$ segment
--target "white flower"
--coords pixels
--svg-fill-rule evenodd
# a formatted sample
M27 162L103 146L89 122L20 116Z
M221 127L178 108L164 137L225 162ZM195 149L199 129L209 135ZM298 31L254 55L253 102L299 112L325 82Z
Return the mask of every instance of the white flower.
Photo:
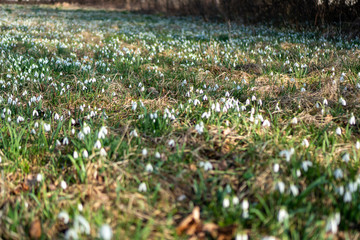
M67 212L63 211L59 213L57 218L60 219L62 219L63 223L68 224L69 220L69 216Z
M278 163L275 163L273 167L274 172L277 173L279 171L280 167Z
M84 130L82 130L85 135L90 134L91 130L89 126L85 124L84 128L82 129Z
M102 145L100 141L98 140L97 140L94 145L94 148L97 149L101 149Z
M100 238L104 240L111 240L111 239L113 235L111 227L107 224L105 224L101 226L99 230L99 234L98 232Z
M138 134L135 128L134 130L130 132L130 136L137 137L138 137Z
M307 172L309 167L313 166L313 163L310 161L303 161L302 164L302 168L303 168L305 172Z
M149 163L148 163L145 168L146 172L150 172L149 173L153 172L153 166Z
M132 110L135 111L137 107L137 103L136 102L132 102Z
M158 152L155 153L155 158L156 158L160 159L161 157L160 153Z
M282 195L284 193L285 189L285 185L282 181L278 181L280 182L277 182L275 187Z
M352 114L351 118L349 120L349 124L351 125L355 125L356 121L355 120L355 116Z
M298 122L297 118L295 117L291 120L291 124L296 125Z
M344 202L351 202L352 198L350 191L346 191L344 197Z
M326 226L326 232L330 232L334 234L336 234L338 230L338 226L340 223L340 213L336 213L335 215L328 218Z
M67 183L65 181L61 181L61 184L60 185L63 190L65 190L67 187Z
M292 184L291 186L290 184L290 190L293 195L293 196L297 196L299 193L299 191L296 185Z
M199 164L200 167L203 167L204 171L208 171L213 169L213 168L212 164L208 161L204 162L202 160Z
M346 102L344 98L340 97L339 102L340 103L344 106L346 106Z
M359 151L360 147L360 141L357 141L355 146L357 150L358 149Z
M200 124L198 124L195 126L195 130L200 134L202 134L204 131L204 126L203 122L200 122Z
M143 182L139 185L138 190L140 192L146 192L147 191L147 187L145 183Z
M309 141L307 139L303 139L302 144L302 146L307 147L305 148L309 147Z
M281 223L288 219L289 218L288 211L287 213L286 209L282 208L278 213L278 221Z
M337 179L343 178L343 171L341 169L337 168L338 169L334 170L334 177Z
M170 147L174 147L175 146L175 142L172 138L168 143L168 144Z
M63 140L62 144L64 145L68 145L69 144L69 140L66 136Z
M247 199L244 199L242 202L241 207L243 211L247 211L249 208L249 203Z
M75 229L71 228L70 228L66 231L65 235L65 239L68 240L74 240L79 239L78 236L77 231Z
M326 98L323 100L323 105L328 105L328 102Z
M264 127L270 127L270 122L267 120L265 120L262 125Z
M248 236L245 232L244 234L237 234L235 240L248 240Z
M106 157L107 155L107 153L105 149L103 148L101 148L100 151L100 156L102 157Z
M337 127L336 132L337 135L341 135L342 133L342 131L340 127Z
M78 209L81 213L83 210L83 206L80 202L77 206Z
M289 162L291 158L291 157L294 153L294 148L289 149L291 150L283 150L279 153L280 157L285 157L286 161Z
M345 153L342 157L342 160L347 163L348 161L349 163L350 157L349 153Z
M82 216L80 215L76 215L74 219L74 228L77 232L82 233L84 233L88 235L90 234L90 225L88 221Z
M236 196L235 195L232 199L233 206L234 205L238 205L239 203L239 198Z
M73 153L73 158L76 159L79 157L78 153L79 152L75 151Z
M37 178L36 178L38 182L41 182L43 179L43 177L41 173L39 173L38 175L37 173Z
M88 154L87 150L84 150L82 153L83 158L88 158L89 155Z
M51 125L49 124L44 123L43 126L44 126L44 130L47 132L49 132L51 129Z
M228 208L230 205L230 200L228 198L224 198L223 201L223 208Z
M142 151L142 156L145 157L147 156L148 152L146 148L145 147Z

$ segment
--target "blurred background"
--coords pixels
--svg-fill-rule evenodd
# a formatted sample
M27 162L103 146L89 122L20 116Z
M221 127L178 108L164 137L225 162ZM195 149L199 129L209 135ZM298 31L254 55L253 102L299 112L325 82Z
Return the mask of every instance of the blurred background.
M46 4L63 5L69 4L81 6L101 6L105 8L109 8L147 13L154 13L170 15L200 16L206 21L222 21L244 23L255 23L272 21L270 23L280 24L284 23L293 25L297 28L305 23L309 26L328 26L330 25L340 27L342 31L350 32L354 35L359 35L360 31L360 0L260 0L0 0L0 3L35 4Z

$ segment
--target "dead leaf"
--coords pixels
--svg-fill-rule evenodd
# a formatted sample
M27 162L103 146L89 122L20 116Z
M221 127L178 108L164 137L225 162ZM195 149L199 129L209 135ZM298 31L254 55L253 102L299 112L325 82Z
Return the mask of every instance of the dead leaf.
M211 235L212 239L223 240L231 240L235 234L236 230L236 225L232 225L224 227L220 227L214 223L208 223L202 224L200 217L200 207L194 207L193 212L182 221L177 228L176 231L178 235L185 234L189 236L189 239L208 239L205 237Z
M31 238L34 239L38 239L40 238L42 233L41 228L41 223L39 219L36 219L31 223L29 233Z

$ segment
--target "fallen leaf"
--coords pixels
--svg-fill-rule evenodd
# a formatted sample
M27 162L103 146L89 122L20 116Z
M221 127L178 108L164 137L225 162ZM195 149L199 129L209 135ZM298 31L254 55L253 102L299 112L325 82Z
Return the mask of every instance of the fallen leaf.
M31 238L34 239L38 239L40 238L42 233L41 228L41 223L39 219L36 219L31 223L29 233Z

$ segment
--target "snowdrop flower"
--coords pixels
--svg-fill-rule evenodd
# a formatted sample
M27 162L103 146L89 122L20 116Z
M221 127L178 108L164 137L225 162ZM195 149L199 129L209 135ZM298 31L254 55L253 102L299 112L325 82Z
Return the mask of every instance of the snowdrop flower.
M78 236L77 231L75 229L71 228L70 228L66 231L65 235L65 239L68 240L72 240L79 239Z
M99 133L98 134L98 138L101 139L105 139L106 135L107 135L108 131L106 127L102 126L100 129Z
M94 145L94 148L97 149L101 149L102 145L100 141L98 140L97 140Z
M350 191L346 191L344 197L344 202L351 202L352 198Z
M297 196L299 193L299 191L296 185L292 184L291 186L290 184L290 190L293 195L293 196Z
M263 237L262 240L276 240L276 238L272 236L265 236L267 237Z
M100 227L99 232L98 234L101 239L106 240L111 240L111 239L113 235L111 227L107 224L105 224Z
M249 203L247 199L244 199L242 202L241 207L243 211L247 211L249 208Z
M139 185L138 190L140 192L146 192L147 191L147 187L145 183L143 182Z
M340 213L336 213L335 215L328 218L326 226L326 232L331 232L332 234L336 234L338 230L338 226L340 223Z
M81 213L83 210L83 206L80 202L77 206L78 209Z
M36 180L37 178L37 182L41 182L43 179L43 177L41 173L37 174L37 176Z
M148 152L146 148L145 147L142 151L142 156L145 157L147 156Z
M276 188L282 195L284 193L285 189L285 184L281 181L280 181L276 183Z
M235 240L248 240L248 236L245 232L244 234L237 234Z
M88 221L82 216L80 215L76 215L74 219L74 228L77 232L82 233L84 233L88 235L90 234L90 225Z
M51 129L51 125L49 124L44 123L43 126L44 126L44 130L47 132L49 132Z
M273 167L273 169L275 173L279 172L280 167L278 163L275 163Z
M279 153L280 157L285 157L286 161L289 162L291 158L291 157L294 153L294 148L289 149L291 150L283 150Z
M200 124L198 124L195 126L195 130L200 134L202 134L204 131L204 126L203 122L200 122Z
M137 137L138 137L138 134L135 128L134 130L130 132L130 136Z
M100 156L102 157L106 157L107 155L107 153L105 149L103 148L101 148L100 151Z
M334 177L337 179L343 178L343 171L339 168L337 168L334 172Z
M270 127L270 122L267 120L265 120L262 125L264 127Z
M76 159L79 157L78 153L79 152L75 151L73 153L73 158Z
M208 161L204 162L200 162L199 165L201 167L203 167L204 171L208 171L213 169L213 168L212 164Z
M278 221L281 223L285 221L289 218L288 211L287 213L286 209L282 208L278 213Z
M223 201L223 208L228 208L230 205L230 200L228 198L224 198Z
M349 153L344 153L346 154L342 155L342 160L347 163L348 161L349 163L350 157Z
M351 114L351 116L349 120L349 124L351 125L355 125L355 122L356 124L355 118L353 114Z
M297 118L295 117L291 120L291 124L296 125L298 122Z
M83 158L88 158L89 155L88 154L87 150L84 150L82 153Z
M307 148L309 147L309 143L307 139L303 139L302 143L302 147L303 146Z
M336 193L337 193L341 196L343 196L345 191L344 186L340 186L335 189Z
M346 102L344 98L340 97L339 102L341 104L344 106L346 106Z
M57 218L63 221L63 223L68 224L69 222L69 216L67 212L63 211L59 213Z
M342 131L340 127L337 127L336 130L336 134L340 136L342 133Z
M69 143L69 141L67 137L66 136L63 140L62 144L64 145L68 145Z
M161 157L160 153L158 152L155 153L155 158L156 158L160 159Z
M239 198L236 196L235 195L232 199L233 206L234 205L238 205L239 203Z
M172 138L168 143L168 144L170 147L174 147L175 146L175 142Z
M328 102L326 98L323 100L323 105L328 105Z
M357 150L358 149L359 151L360 147L360 141L357 141L355 146Z
M146 172L150 173L153 172L153 166L149 163L148 163L145 168Z
M313 163L310 161L303 161L302 164L302 168L303 168L305 172L307 172L309 167L313 166Z
M90 128L88 125L85 125L82 131L85 135L90 134L91 129Z
M61 184L60 185L63 190L65 190L67 187L67 183L65 181L61 181Z
M137 103L136 102L132 102L132 110L135 111L137 107Z

